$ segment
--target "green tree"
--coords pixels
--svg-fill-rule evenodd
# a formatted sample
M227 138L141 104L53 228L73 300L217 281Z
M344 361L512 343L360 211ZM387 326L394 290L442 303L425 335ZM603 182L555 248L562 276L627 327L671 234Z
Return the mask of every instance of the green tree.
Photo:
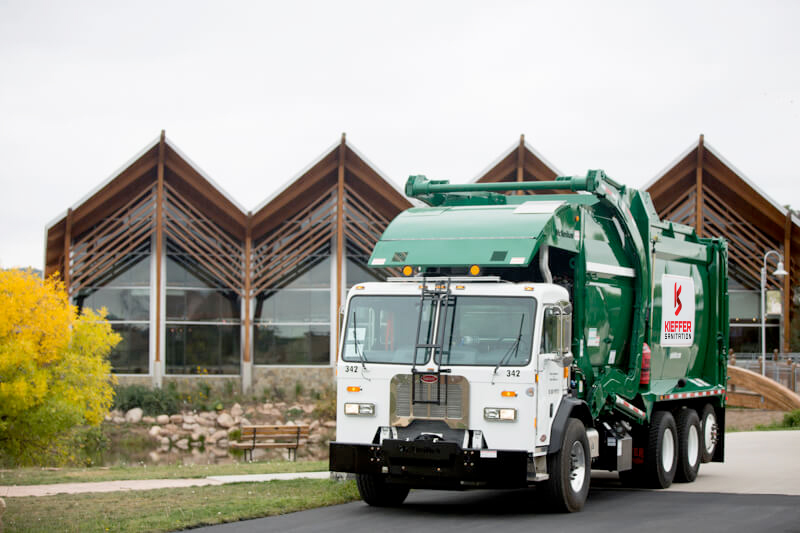
M98 426L112 403L115 378L111 373L107 356L120 339L105 319L105 313L86 311L79 316L75 307L70 304L62 283L55 278L43 280L29 272L10 270L0 272L0 462L12 465L19 465L49 462L63 462L68 459L71 430L81 425Z

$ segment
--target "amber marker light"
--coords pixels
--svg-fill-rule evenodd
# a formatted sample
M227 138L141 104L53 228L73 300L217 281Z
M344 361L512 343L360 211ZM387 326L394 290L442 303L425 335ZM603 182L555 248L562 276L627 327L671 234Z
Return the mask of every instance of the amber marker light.
M476 276L480 274L480 267L477 265L472 265L469 270L469 272L472 276Z
M363 290L364 288L363 284L355 287L357 291L358 290Z
M569 367L564 367L564 378L568 378L569 376Z
M535 287L527 286L523 289L526 291L533 291Z
M357 386L348 386L346 390L349 392L359 392L361 391L361 387Z
M517 393L514 391L502 391L501 394L502 397L517 397Z
M402 270L402 273L406 276L411 276L413 272L413 268L409 265L405 265Z
M458 290L464 290L465 286L463 285L457 285L456 288Z

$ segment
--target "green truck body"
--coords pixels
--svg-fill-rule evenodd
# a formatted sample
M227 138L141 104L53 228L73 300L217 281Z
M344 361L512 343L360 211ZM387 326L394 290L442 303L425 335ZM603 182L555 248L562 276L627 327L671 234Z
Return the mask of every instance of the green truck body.
M535 182L453 185L412 175L406 186L406 194L426 202L432 207L412 208L400 214L386 230L371 255L370 265L400 268L410 264L420 273L462 275L474 264L485 274L499 273L504 278L533 281L540 278L535 258L544 245L549 249L551 268L571 273L574 326L573 348L586 400L594 417L612 407L615 394L630 399L640 397L648 418L655 404L672 396L725 387L728 345L727 244L720 238L699 238L692 227L660 220L647 193L619 185L599 171L590 171L586 177L561 178L554 182ZM691 279L694 291L681 287L681 304L693 298L695 314L691 344L662 346L661 333L671 318L665 310L677 308L674 287L662 287L664 274ZM493 192L566 189L587 194L506 195ZM650 347L650 382L641 385L642 349L645 343ZM563 263L552 266L554 255Z
M551 409L552 433L546 455L537 458L538 448L529 448L529 480L545 482L556 505L570 511L580 509L589 487L574 483L581 456L595 467L618 471L625 482L658 487L668 486L674 478L692 482L701 462L724 460L724 416L728 337L727 248L724 239L699 237L692 228L659 219L648 194L616 183L601 171L591 171L584 177L566 177L547 182L526 182L455 184L412 175L406 185L406 195L428 204L403 211L387 228L368 261L371 267L397 269L412 279L461 280L492 278L506 283L529 284L531 292L542 283L565 287L570 298L560 312L570 316L572 334L561 362L570 383L556 414ZM359 468L358 454L345 445L332 444L331 468L358 473L363 496L371 503L391 501L377 498L380 482L395 490L391 467L385 480ZM572 422L579 420L586 435L579 439L590 454L579 451ZM409 485L427 486L424 475ZM551 193L530 195L527 191Z

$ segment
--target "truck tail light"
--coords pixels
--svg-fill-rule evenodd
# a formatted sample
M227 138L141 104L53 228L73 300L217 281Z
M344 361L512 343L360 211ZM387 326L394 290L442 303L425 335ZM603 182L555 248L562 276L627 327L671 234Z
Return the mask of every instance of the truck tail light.
M650 373L651 363L651 351L647 343L643 343L642 354L641 368L640 381L640 385L647 385L650 383L651 371Z

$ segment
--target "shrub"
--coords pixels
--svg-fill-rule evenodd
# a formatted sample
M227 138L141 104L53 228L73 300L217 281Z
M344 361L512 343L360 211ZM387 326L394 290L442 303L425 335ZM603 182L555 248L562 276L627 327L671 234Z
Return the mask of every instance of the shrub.
M172 414L180 412L180 403L178 395L173 386L167 389L159 388L151 388L140 385L117 386L114 407L124 412L135 407L139 407L143 409L144 413L153 416L161 414Z
M318 393L318 398L315 403L313 415L319 419L336 420L336 391L334 387L327 387Z
M798 409L785 414L783 419L782 426L788 428L800 428L800 409Z
M75 307L70 304L62 283L54 278L43 280L29 271L0 271L0 462L17 465L39 463L46 461L58 463L69 459L73 428L81 425L98 426L112 403L114 378L107 356L120 339L105 319L104 310L97 314L87 309L79 316Z

